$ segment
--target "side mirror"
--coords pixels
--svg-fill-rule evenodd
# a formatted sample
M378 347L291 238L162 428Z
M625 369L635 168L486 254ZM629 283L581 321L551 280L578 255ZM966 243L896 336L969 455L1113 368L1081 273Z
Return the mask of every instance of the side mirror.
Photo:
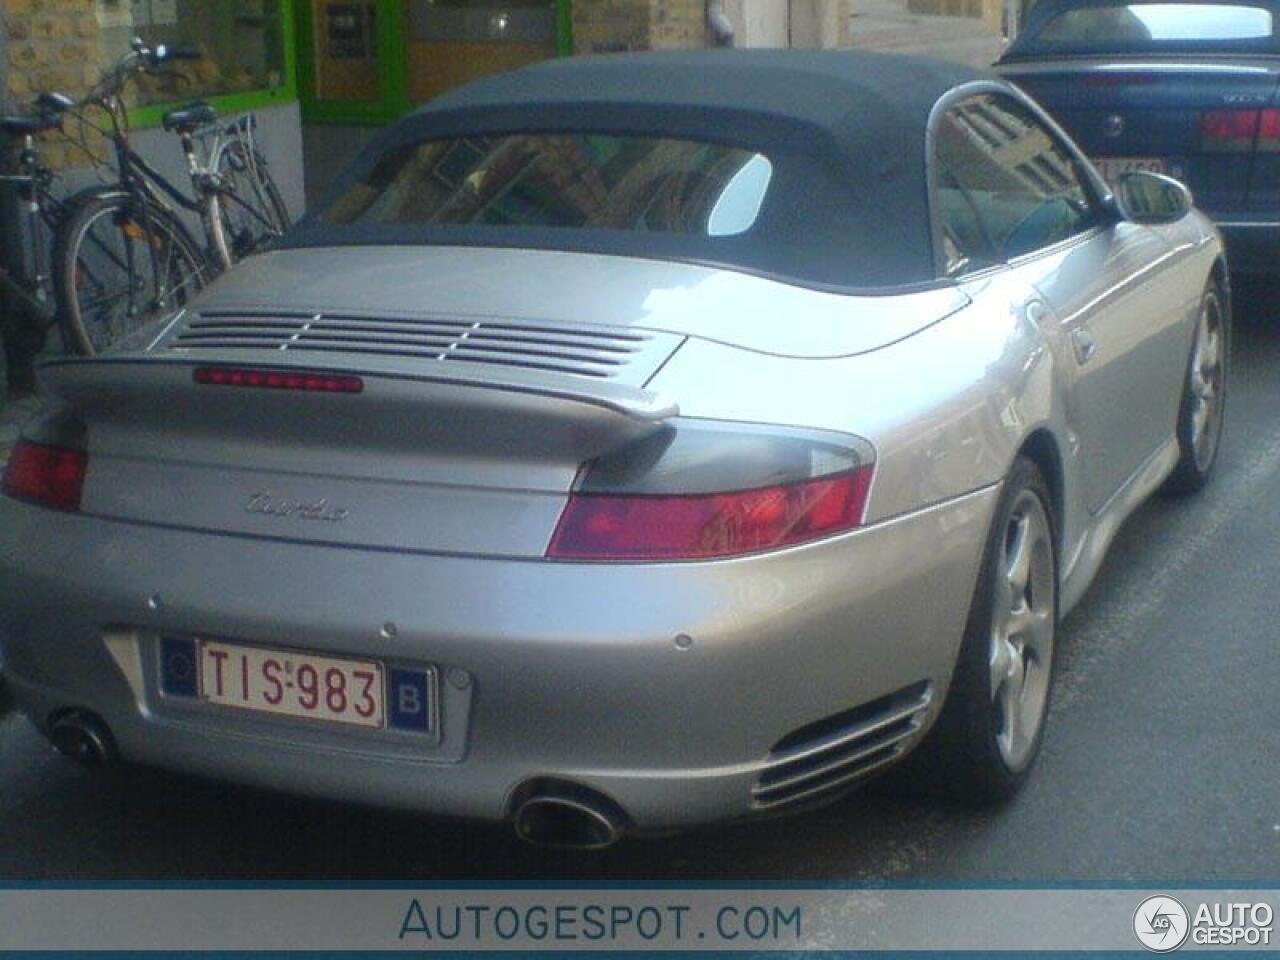
M1180 220L1190 212L1194 202L1190 190L1180 181L1163 175L1142 171L1134 171L1121 174L1116 185L1115 200L1119 212L1126 220L1143 225L1169 224Z

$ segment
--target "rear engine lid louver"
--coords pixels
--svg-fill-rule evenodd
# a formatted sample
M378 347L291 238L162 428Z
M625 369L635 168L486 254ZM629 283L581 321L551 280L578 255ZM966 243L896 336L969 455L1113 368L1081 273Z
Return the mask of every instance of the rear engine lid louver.
M642 386L682 338L675 335L648 331L516 319L424 316L379 316L219 309L186 316L154 348L197 356L215 352L254 356L256 362L278 362L311 353L320 364L336 356L414 360L429 364L472 365L550 373Z

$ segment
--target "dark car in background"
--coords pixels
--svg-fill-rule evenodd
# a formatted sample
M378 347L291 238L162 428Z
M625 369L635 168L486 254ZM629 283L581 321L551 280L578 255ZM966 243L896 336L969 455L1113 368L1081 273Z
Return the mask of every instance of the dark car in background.
M1192 188L1198 207L1215 219L1224 236L1233 273L1280 276L1280 70L1279 6L1255 2L1107 2L1103 0L1043 0L1032 11L1024 30L995 66L998 72L1024 89L1057 118L1112 184L1125 171L1144 170L1175 176Z

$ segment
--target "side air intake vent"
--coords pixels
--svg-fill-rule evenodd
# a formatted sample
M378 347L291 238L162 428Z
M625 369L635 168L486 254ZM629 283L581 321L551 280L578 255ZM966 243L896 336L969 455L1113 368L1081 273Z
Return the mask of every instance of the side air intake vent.
M931 685L923 682L858 707L810 724L789 734L775 745L766 760L766 769L752 789L753 804L761 810L807 800L852 784L900 756L911 739L920 729L932 698Z
M191 318L168 344L169 349L186 352L212 350L280 352L299 351L414 358L432 362L494 365L577 375L612 380L637 356L646 352L660 336L644 332L580 325L548 325L512 320L429 318L388 318L322 314L309 315L210 310Z

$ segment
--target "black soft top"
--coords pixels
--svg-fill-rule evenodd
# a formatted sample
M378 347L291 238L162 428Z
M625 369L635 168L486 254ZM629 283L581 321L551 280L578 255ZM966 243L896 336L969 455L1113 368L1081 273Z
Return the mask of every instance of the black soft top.
M933 107L949 90L968 81L995 80L993 75L966 66L921 58L848 51L708 50L563 58L477 81L439 97L378 135L341 180L330 199L341 196L389 152L416 142L467 135L531 132L603 132L659 135L724 143L757 150L775 162L775 180L755 228L740 237L694 238L617 231L330 223L321 219L325 203L285 238L283 246L380 243L450 243L582 250L723 264L813 284L865 288L932 282L937 276L927 199L926 128Z

